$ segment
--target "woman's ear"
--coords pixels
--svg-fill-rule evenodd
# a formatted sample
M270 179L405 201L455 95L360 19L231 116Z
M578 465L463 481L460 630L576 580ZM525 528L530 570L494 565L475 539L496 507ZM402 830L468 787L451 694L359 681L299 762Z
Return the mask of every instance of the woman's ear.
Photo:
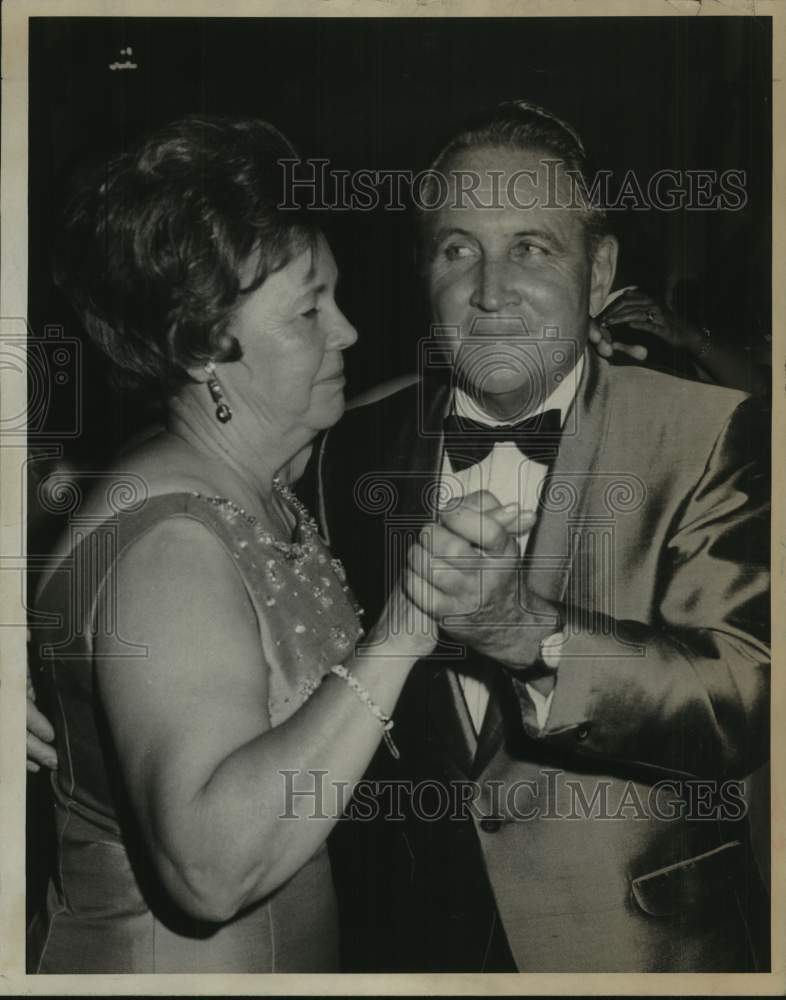
M616 271L617 259L619 246L618 241L612 234L606 234L598 242L593 253L591 276L590 301L590 315L595 316L604 308L607 297L611 289Z

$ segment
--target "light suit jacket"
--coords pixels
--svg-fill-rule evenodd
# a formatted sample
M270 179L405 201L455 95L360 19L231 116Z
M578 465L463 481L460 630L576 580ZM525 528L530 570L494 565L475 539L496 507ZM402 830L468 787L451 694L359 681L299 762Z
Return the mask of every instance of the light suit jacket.
M422 951L418 960L401 943L393 947L395 967L480 968L491 921L501 920L516 966L523 971L742 971L768 964L766 902L749 852L739 786L734 784L768 757L769 595L769 482L765 462L769 428L756 403L737 392L678 379L644 368L611 366L591 353L543 494L521 575L526 586L559 605L567 628L547 727L539 732L523 679L500 668L481 733L475 738L454 672L471 669L477 657L446 645L412 672L398 705L394 732L403 754L398 766L379 757L388 776L446 783L477 781L471 814L462 821L386 823L406 840L402 858L366 849L369 864L392 874L367 909L396 911ZM450 401L450 386L425 380L348 414L321 442L311 464L313 498L334 553L344 561L354 591L373 622L420 526L431 518L442 461L441 423ZM398 931L383 920L382 931L394 940ZM490 887L496 909L482 902ZM354 866L363 853L354 841Z

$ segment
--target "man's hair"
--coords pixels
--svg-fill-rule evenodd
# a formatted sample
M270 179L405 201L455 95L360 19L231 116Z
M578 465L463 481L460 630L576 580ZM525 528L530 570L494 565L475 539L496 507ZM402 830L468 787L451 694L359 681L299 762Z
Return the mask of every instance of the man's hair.
M55 253L55 280L70 299L89 336L112 361L120 385L166 395L191 380L186 368L209 361L236 361L243 354L237 341L226 329L240 301L303 250L316 245L317 228L304 212L278 209L283 185L277 160L297 155L288 140L269 123L253 119L189 116L165 126L82 179L65 206ZM241 288L241 270L256 253L255 272L249 283Z
M473 120L443 146L432 162L430 171L435 174L448 172L451 164L462 152L486 148L501 148L523 151L542 151L561 162L572 180L571 201L575 200L584 222L587 250L591 255L602 236L608 232L606 214L602 206L592 204L586 196L591 190L591 172L587 153L581 138L573 127L544 108L523 100L508 100ZM421 207L418 212L421 235L424 241L428 239L430 218L434 213ZM427 180L420 203L428 205L434 203L433 185L437 182Z

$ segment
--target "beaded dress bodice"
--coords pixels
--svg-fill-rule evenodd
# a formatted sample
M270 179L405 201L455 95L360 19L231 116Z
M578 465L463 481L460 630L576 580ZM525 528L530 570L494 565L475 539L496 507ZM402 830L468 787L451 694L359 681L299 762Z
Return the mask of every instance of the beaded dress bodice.
M296 539L288 543L276 538L255 518L227 499L195 494L195 499L209 508L224 522L230 535L232 552L256 608L266 660L271 670L269 682L269 710L272 725L283 721L310 696L333 666L345 660L363 633L358 620L362 612L349 590L342 564L330 554L311 515L286 487L277 485L277 491L297 517Z

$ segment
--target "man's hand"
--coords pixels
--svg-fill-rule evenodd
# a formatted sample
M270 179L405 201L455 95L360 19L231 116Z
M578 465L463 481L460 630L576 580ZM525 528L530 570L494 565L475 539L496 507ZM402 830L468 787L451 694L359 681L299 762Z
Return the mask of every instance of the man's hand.
M57 756L54 748L49 745L54 739L55 733L50 723L46 718L35 706L35 696L28 668L27 679L27 770L31 772L38 772L41 765L52 770L57 768Z
M503 506L490 492L480 491L466 496L457 507L443 514L439 523L424 528L417 543L410 549L408 567L404 575L404 589L412 601L439 623L446 634L511 667L526 668L538 659L541 639L555 631L553 617L556 609L525 589L516 537L530 530L535 520L535 514L522 512L518 504Z

